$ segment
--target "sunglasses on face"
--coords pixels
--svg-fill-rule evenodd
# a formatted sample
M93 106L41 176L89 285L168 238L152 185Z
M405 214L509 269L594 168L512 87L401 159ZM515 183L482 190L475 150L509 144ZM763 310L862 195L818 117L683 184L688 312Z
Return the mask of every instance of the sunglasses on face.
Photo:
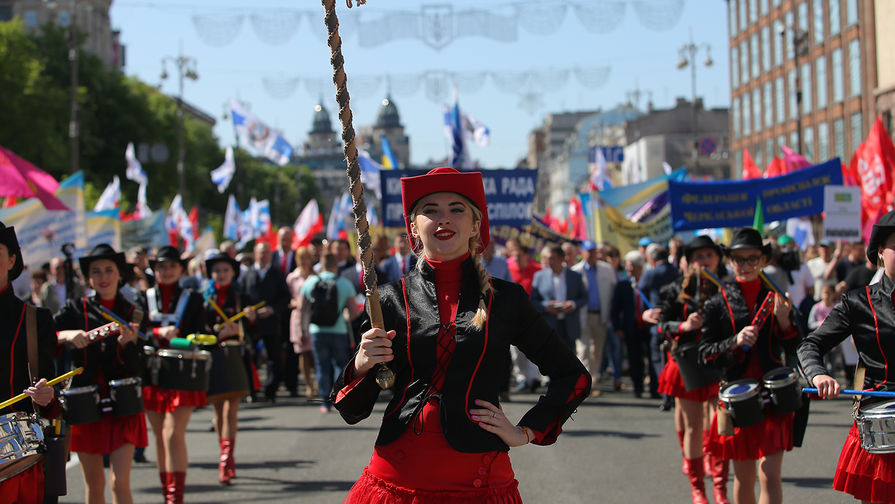
M760 255L754 255L745 257L741 256L731 256L731 261L737 265L742 266L747 264L754 267L758 265L762 256Z

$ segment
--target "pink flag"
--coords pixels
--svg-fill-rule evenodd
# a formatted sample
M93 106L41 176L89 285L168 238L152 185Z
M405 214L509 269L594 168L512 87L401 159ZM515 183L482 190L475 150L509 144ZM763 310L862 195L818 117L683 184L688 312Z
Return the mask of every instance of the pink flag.
M801 155L795 152L784 144L781 148L784 154L784 160L786 167L786 173L790 173L796 170L813 165Z
M0 196L24 198L37 197L47 210L70 210L67 206L53 194L58 189L59 184L53 177L0 145L0 178L3 182L0 186Z

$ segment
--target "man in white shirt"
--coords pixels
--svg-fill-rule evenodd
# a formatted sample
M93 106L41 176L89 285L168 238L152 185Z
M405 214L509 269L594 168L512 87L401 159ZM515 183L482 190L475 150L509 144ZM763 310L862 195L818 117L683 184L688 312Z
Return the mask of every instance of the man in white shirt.
M821 290L824 283L829 282L835 283L836 279L835 268L829 268L834 262L834 253L835 245L830 241L825 239L818 242L820 255L807 261L806 264L810 272L814 282L814 296L816 300L820 300Z
M595 243L586 239L582 244L581 249L583 260L573 266L572 270L580 274L584 284L586 296L585 309L581 309L581 337L577 344L577 354L593 377L593 391L598 393L596 386L600 379L600 370L606 338L607 328L611 322L610 313L613 293L617 280L617 276L611 265L599 259L599 252Z
M66 273L64 265L64 259L61 257L54 257L50 262L50 279L41 287L40 298L41 306L48 309L53 314L57 313L65 303L68 298L66 282ZM72 297L77 298L83 296L84 289L76 279L73 283L73 290Z

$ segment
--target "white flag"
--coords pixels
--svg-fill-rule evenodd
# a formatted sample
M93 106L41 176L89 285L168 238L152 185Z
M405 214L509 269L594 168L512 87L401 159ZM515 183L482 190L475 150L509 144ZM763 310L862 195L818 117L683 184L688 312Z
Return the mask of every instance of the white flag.
M242 213L237 204L235 197L231 194L229 197L223 225L223 233L226 239L237 241L239 238L239 230L241 223Z
M136 207L138 219L142 219L146 218L152 214L152 209L148 206L146 192L147 188L146 184L140 183L138 190L138 198Z
M166 229L169 233L176 230L186 244L187 250L192 250L194 243L192 225L188 215L183 208L181 194L176 194L169 207L168 214L166 220Z
M293 225L293 229L296 237L296 241L299 246L305 246L309 244L314 235L322 231L322 220L320 216L319 207L316 200L312 199L307 204L302 211Z
M228 146L226 150L225 157L223 164L211 172L211 180L217 187L220 194L224 193L231 181L235 172L235 165L232 147Z
M121 199L120 182L119 176L115 175L112 182L110 182L104 190L97 202L93 210L95 212L118 208Z
M382 165L373 160L369 153L362 148L358 148L358 155L357 159L360 170L361 181L364 187L374 192L379 199L382 199L381 190L381 177L380 173L384 169Z
M128 143L125 154L127 163L126 174L127 178L140 184L148 184L148 178L146 173L143 169L141 164L135 155L133 143Z
M281 166L287 164L294 149L278 131L274 130L256 116L244 108L240 103L231 99L230 102L233 125L241 141L248 145L268 159Z

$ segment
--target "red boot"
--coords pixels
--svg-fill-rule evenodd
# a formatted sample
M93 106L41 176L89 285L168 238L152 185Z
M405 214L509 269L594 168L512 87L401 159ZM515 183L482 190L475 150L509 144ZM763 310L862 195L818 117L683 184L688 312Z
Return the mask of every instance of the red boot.
M160 478L162 494L165 499L166 504L168 501L167 497L168 495L168 488L169 472L159 472L159 478Z
M711 474L712 478L714 499L716 504L729 504L727 493L727 487L729 471L729 461L721 459L718 457L711 457L712 469Z
M688 460L688 477L691 487L691 496L693 504L708 504L708 499L705 493L705 486L704 477L705 477L703 461L703 457L699 457Z
M235 465L235 438L229 439L229 444L228 448L229 452L229 460L227 470L228 477L232 479L236 478Z
M186 472L169 472L166 499L166 504L184 504L184 492Z
M705 454L704 459L704 470L706 475L712 475L712 458L705 450L708 444L709 436L709 431L705 430L703 433L703 449Z
M688 460L683 454L683 447L684 435L683 431L677 430L677 434L682 455L682 463L681 470L683 475L688 475Z
M229 486L231 478L229 469L230 467L232 454L231 445L232 441L229 439L222 438L220 442L219 475L218 473L219 483Z

